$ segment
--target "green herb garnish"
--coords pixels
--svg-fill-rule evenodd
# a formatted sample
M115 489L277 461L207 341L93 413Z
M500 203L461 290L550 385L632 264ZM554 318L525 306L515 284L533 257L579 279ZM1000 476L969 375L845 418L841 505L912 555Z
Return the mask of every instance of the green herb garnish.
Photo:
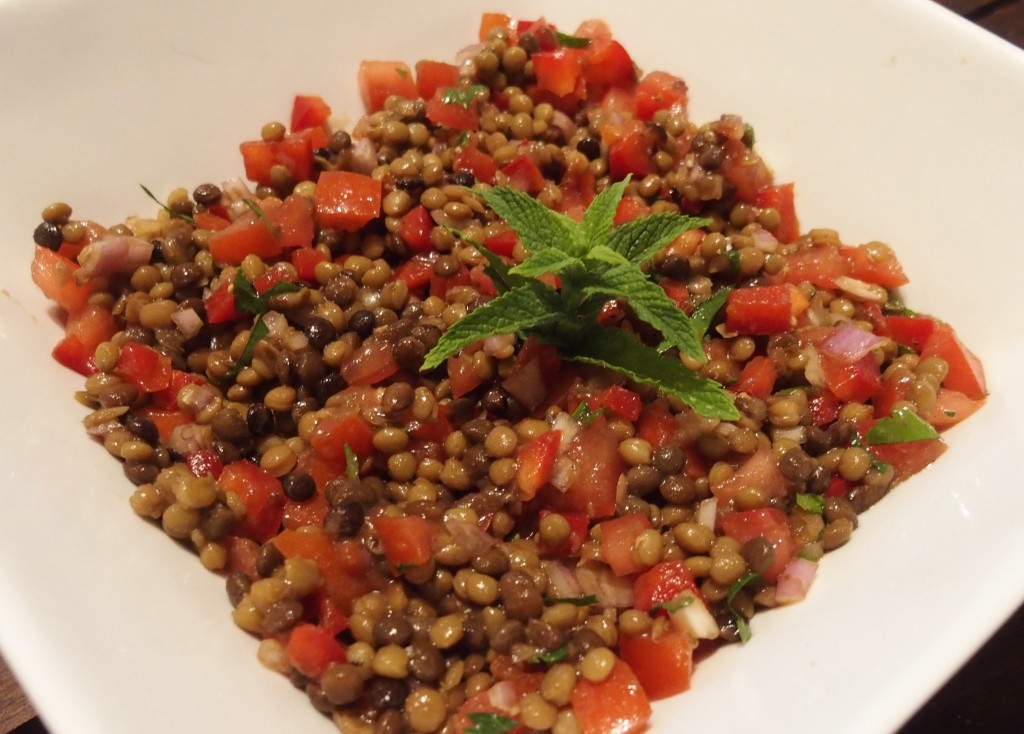
M161 201L144 185L140 184L140 186L147 196L155 202L173 218L177 218L187 222L194 227L197 226L194 218L186 214L174 211L168 205Z
M746 618L733 607L733 602L739 591L749 585L761 581L760 574L753 572L748 572L730 586L726 599L726 603L729 610L733 615L739 637L742 643L749 640L751 636L751 632Z
M458 137L455 142L455 147L459 147L464 146L468 142L469 138L469 131L462 131Z
M478 95L487 93L488 89L485 85L474 84L462 87L454 87L446 88L442 93L441 101L446 104L454 104L468 109L472 106Z
M854 431L850 438L850 444L851 446L865 449L869 455L872 467L877 471L884 472L888 469L888 464L885 462L880 460L872 454L867 448L859 432Z
M253 200L249 198L245 198L241 200L250 210L254 212L257 216L273 234L275 229L275 228L271 221L267 217L262 208Z
M591 39L570 35L555 30L555 36L560 46L568 48L585 49L591 45Z
M343 447L346 465L346 476L350 479L358 479L360 474L360 469L357 455L347 442Z
M560 662L568 658L568 650L566 645L560 647L549 651L541 651L528 660L532 664L550 664Z
M474 712L466 714L473 726L465 728L465 734L506 734L518 726L518 722L516 720L501 714L486 712Z
M528 195L512 189L498 187L475 192L516 230L528 255L522 263L506 269L498 257L488 257L489 267L503 279L500 295L469 313L449 328L424 359L423 370L432 369L477 340L497 334L534 335L543 342L556 344L562 358L612 369L636 381L651 384L675 396L704 416L729 420L740 417L730 394L719 384L684 367L679 359L663 355L625 330L597 323L601 307L610 299L626 300L637 317L658 330L664 339L659 349L675 348L695 361L704 362L702 321L696 325L642 269L652 257L682 233L708 224L708 220L669 213L658 213L613 227L614 214L629 179L613 184L597 195L579 223L548 208ZM547 273L558 275L562 287L557 290L535 279Z
M401 66L396 66L395 69L396 73L402 78L404 79L409 77L409 71L405 67Z
M604 412L604 407L600 408L593 412L586 401L581 401L571 415L573 419L577 421L582 427L586 427L596 418Z
M257 343L269 334L269 329L264 321L263 316L269 309L269 299L276 295L300 291L300 286L283 280L275 284L263 294L259 295L252 284L246 278L242 270L237 269L233 283L233 293L236 309L252 314L257 317L250 332L250 336L237 362L227 376L234 377L246 366L250 363Z
M922 419L908 407L901 406L894 409L891 416L882 418L875 423L866 433L865 438L869 445L900 443L934 439L939 437L938 432L928 423Z
M578 606L589 606L594 604L598 601L596 595L586 595L578 597L563 597L545 598L543 601L546 606L551 606L562 603L566 603Z
M655 604L650 607L650 612L654 612L664 610L670 614L691 605L695 599L694 595L688 594L680 598L671 601Z
M822 495L807 493L797 493L795 498L796 504L803 511L816 514L823 514L825 501Z
M690 317L690 320L698 334L702 335L706 334L715 316L720 310L725 303L732 288L730 287L722 287L695 307Z

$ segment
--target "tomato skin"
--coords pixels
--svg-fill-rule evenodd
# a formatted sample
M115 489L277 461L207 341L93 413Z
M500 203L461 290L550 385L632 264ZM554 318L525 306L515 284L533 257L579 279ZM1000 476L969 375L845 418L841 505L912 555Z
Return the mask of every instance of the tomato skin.
M625 196L619 202L613 222L616 226L650 214L650 207L643 199L637 196Z
M700 596L694 575L682 560L660 562L638 576L634 583L634 608L647 612L657 604L663 604L672 601L685 591L692 591Z
M312 248L315 232L315 225L312 215L312 206L305 197L292 194L285 198L280 204L273 206L264 203L263 211L266 217L270 222L274 230L273 234L283 249L304 248Z
M610 675L598 684L581 677L573 692L570 701L581 734L630 734L641 731L646 725L652 712L649 700L635 673L623 660L617 659Z
M644 513L632 513L599 523L601 529L600 550L603 558L617 576L632 575L645 567L634 560L632 550L636 538L644 531L652 528L650 520Z
M332 663L343 663L348 660L344 647L329 631L308 623L300 623L291 630L285 650L287 656L293 667L304 675L318 680Z
M433 266L438 256L438 252L430 252L417 254L399 264L393 272L393 280L402 280L413 293L421 290L430 283L433 272Z
M751 510L729 513L720 517L719 522L724 534L743 544L760 536L769 542L774 551L774 561L761 575L769 583L774 583L783 569L795 553L796 548L789 526L786 514L776 508L760 508Z
M693 643L688 635L670 629L655 637L650 632L639 635L619 635L619 648L622 659L631 667L648 697L652 700L659 700L689 690L693 661Z
M598 416L575 436L566 454L577 468L576 476L566 491L562 492L552 488L545 489L541 494L547 507L585 515L590 518L603 518L615 515L618 478L624 471L624 462L618 452L618 438L602 416Z
M652 71L644 76L638 83L636 87L636 113L639 120L650 121L653 117L654 113L661 110L674 110L685 111L688 98L688 91L685 82L678 77L663 71Z
M945 360L949 368L948 373L942 384L946 388L960 392L972 399L979 400L987 397L987 388L983 367L980 361L960 340L951 326L947 324L937 324L934 332L928 339L921 352L921 357L938 356Z
M87 377L98 372L93 356L93 352L88 350L76 336L64 336L52 350L51 354L57 362L67 368Z
M863 281L880 285L891 289L907 284L909 281L894 253L886 248L884 254L879 254L876 249L868 245L861 245L854 247L843 247L840 251L847 263L849 275Z
M415 66L417 91L420 97L425 100L429 100L434 97L438 89L448 88L457 86L459 79L459 71L457 66L449 63L427 60L420 60Z
M247 141L240 144L239 149L243 159L246 178L260 184L271 185L271 170L276 164L286 167L295 182L309 180L313 173L313 138L309 131L301 131L297 133L292 133L279 140L267 141L263 140Z
M479 150L474 143L460 148L456 152L453 167L454 171L467 171L473 174L476 180L493 185L498 168L494 160L490 155Z
M894 481L902 481L914 475L936 460L947 449L947 445L939 439L917 441L900 443L872 445L868 447L868 451L878 460L889 464L893 467L894 475Z
M314 197L314 207L319 225L326 227L334 227L350 232L356 231L379 216L381 209L382 187L381 183L366 175L345 171L325 171L320 174Z
M117 324L108 308L98 305L88 305L70 315L65 325L65 336L54 349L52 354L59 363L86 376L97 372L93 356L97 346L102 342L110 340L117 331Z
M468 106L453 102L444 102L445 89L438 89L432 97L427 101L426 110L426 117L436 125L462 131L479 131L479 117L475 100Z
M636 430L636 436L649 442L654 449L660 448L674 439L679 430L679 424L675 417L669 412L665 399L658 399L643 407L639 419Z
M431 232L435 224L428 211L421 203L405 214L400 220L398 234L411 253L430 252L433 248L431 241Z
M772 184L772 175L770 170L761 158L738 140L728 139L725 143L726 156L719 170L736 189L736 199L741 202L754 203L760 190Z
M604 87L622 86L627 87L636 83L636 70L634 62L627 51L619 42L610 38L598 37L592 39L588 47L582 50L583 64L583 76L587 83Z
M370 337L362 343L358 349L342 364L340 372L349 385L356 386L376 384L394 375L399 371L399 367L393 356L393 347L381 339Z
M286 499L280 481L261 467L247 460L239 460L225 466L218 480L223 490L234 492L246 507L246 514L236 527L235 534L263 543L274 537L280 528L284 505Z
M485 12L482 15L478 33L478 38L480 42L486 41L491 31L497 28L510 28L512 24L512 18L504 13Z
M296 95L293 102L290 124L290 130L294 132L310 128L321 127L326 123L331 114L331 109L322 97L314 95Z
M265 260L279 256L282 251L282 245L260 217L254 211L244 213L226 228L213 233L210 238L209 249L214 261L219 264L238 265L250 254L255 255Z
M581 54L575 49L567 48L560 48L556 50L535 52L531 57L533 64L538 88L561 97L571 94L576 90L577 82L582 79L583 70Z
M291 262L295 268L298 277L303 283L316 284L316 266L322 262L327 262L329 258L322 252L316 249L303 247L293 250L289 257Z
M543 188L545 181L543 174L530 156L526 154L519 154L500 170L509 179L507 185L528 194L536 194Z
M961 392L944 388L939 388L935 404L932 411L923 417L937 430L943 430L957 424L974 413L984 404L984 400L977 400L969 398Z
M873 356L869 354L852 363L846 362L826 353L819 353L819 362L825 378L827 388L842 402L868 402L881 386L881 378L879 368Z
M209 230L214 232L224 229L230 225L230 220L216 214L211 211L205 211L203 212L197 212L193 214L193 218L196 223L197 228Z
M171 383L171 374L170 359L162 355L152 348L135 342L127 342L121 348L118 362L115 368L114 372L145 393L154 393L169 387Z
M764 400L772 393L777 376L777 371L771 359L767 356L759 355L752 358L745 363L736 382L728 388L735 393L744 393Z
M780 219L779 225L773 233L778 241L784 243L791 243L800 235L800 229L794 203L794 183L789 183L780 185L768 186L758 191L755 197L755 205L761 208L773 208L778 212Z
M190 454L185 458L191 472L197 477L211 476L215 479L219 477L223 470L223 463L217 454L211 449L202 449L194 453Z
M806 282L820 288L834 288L834 278L848 274L846 265L837 248L826 246L800 249L788 257L781 277L787 282L796 285Z
M608 158L609 172L614 179L620 180L631 174L636 178L641 178L649 174L651 170L651 153L653 149L653 140L641 126L636 126L619 139L609 143L608 150Z
M370 555L358 540L335 540L322 530L306 528L302 530L286 529L273 538L274 544L285 558L300 557L315 561L324 580L324 589L327 595L343 614L350 613L353 600L370 590L371 581L369 577ZM336 622L331 628L338 627Z
M238 311L235 305L232 280L224 278L215 291L211 292L204 300L204 304L207 316L207 322L211 324L225 323L242 317L242 313Z
M598 407L604 407L622 417L635 422L640 416L643 406L642 399L638 394L619 385L611 385L602 392L597 398Z
M138 412L150 420L156 426L161 442L165 444L169 441L174 428L192 423L193 419L192 415L185 411L175 408L145 407Z
M344 448L347 444L358 457L365 457L373 451L373 428L357 411L328 409L322 415L310 440L310 445L323 457L329 461L344 463L346 457Z
M889 315L884 318L885 329L897 344L909 347L920 353L935 330L937 323L934 319L928 317L904 315Z
M435 526L421 517L411 515L402 517L379 517L372 519L371 523L381 542L389 564L394 570L407 565L417 566L426 563L432 558L432 542L436 533Z
M726 305L726 328L734 333L753 335L766 335L782 333L790 330L793 305L790 287L783 285L753 286L733 289L728 295Z
M37 245L31 267L31 276L33 281L40 289L46 297L54 301L69 314L74 314L84 308L92 292L92 285L88 283L78 285L73 274L81 267L75 262L47 248Z
M517 457L518 466L516 479L520 495L524 501L530 500L537 494L538 490L549 482L561 442L562 434L557 430L549 430L534 438L518 450Z
M784 476L780 472L772 449L762 447L747 458L730 477L712 487L712 492L720 503L731 503L739 489L744 486L758 486L770 497L784 497L788 491L788 484Z
M407 99L416 99L418 94L414 78L408 65L404 62L392 61L375 61L367 60L360 63L357 76L361 97L366 111L370 113L382 110L387 97L394 95Z
M570 528L569 536L561 543L555 546L546 546L542 539L538 541L541 547L541 555L546 558L577 558L588 535L589 525L589 519L582 515L570 513L558 513L565 519ZM541 521L546 515L555 514L549 510L541 510L538 516Z
M504 257L512 257L515 247L519 242L518 233L510 229L487 237L484 241L485 246L497 255Z

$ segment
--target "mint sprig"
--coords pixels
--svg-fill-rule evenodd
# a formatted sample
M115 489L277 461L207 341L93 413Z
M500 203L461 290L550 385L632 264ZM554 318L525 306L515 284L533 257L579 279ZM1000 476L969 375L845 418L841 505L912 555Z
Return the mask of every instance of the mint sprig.
M891 416L882 418L869 428L865 436L868 445L876 445L909 442L934 439L939 437L938 432L928 423L922 419L908 407L900 406L893 410Z
M237 361L227 376L233 378L246 366L250 363L257 343L270 333L263 316L269 309L269 299L277 295L300 291L300 286L286 281L279 281L261 295L257 293L252 283L247 280L241 268L236 271L233 283L233 292L236 309L255 315L256 317L247 342Z
M715 310L692 321L643 270L654 255L684 232L707 225L709 220L662 212L615 227L614 216L629 179L613 184L597 195L579 222L546 207L535 199L517 190L499 187L475 192L516 231L528 257L512 268L477 243L465 239L483 253L500 295L454 323L425 357L423 369L432 369L473 342L497 334L532 335L557 347L563 358L613 369L639 382L651 384L673 395L707 418L736 419L739 415L730 396L721 385L686 368L677 357L660 353L673 348L695 361L706 362L701 341ZM637 317L659 331L664 340L656 350L623 329L601 325L597 320L602 305L612 298L626 302ZM533 279L548 273L558 276L559 290Z

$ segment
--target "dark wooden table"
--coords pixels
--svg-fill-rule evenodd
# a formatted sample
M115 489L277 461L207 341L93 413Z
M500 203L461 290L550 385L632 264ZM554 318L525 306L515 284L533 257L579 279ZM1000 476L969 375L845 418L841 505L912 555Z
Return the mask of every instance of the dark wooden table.
M942 734L948 732L966 732L972 734L1024 731L1024 607L1022 607L970 661L900 730L899 734ZM1018 46L1024 47L1024 0L935 0L943 5ZM39 720L4 663L0 659L0 734L48 734Z

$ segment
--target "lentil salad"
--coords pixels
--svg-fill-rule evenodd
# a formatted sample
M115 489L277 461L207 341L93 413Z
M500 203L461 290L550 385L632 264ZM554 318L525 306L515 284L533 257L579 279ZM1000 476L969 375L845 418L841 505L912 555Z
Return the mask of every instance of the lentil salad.
M538 89L515 94L531 83L527 62L484 76L493 55L546 59L525 30L513 46L499 28L474 60L473 83L507 95L507 111L528 107L539 134L483 105L476 134L437 130L430 111L388 102L348 135L331 135L314 166L348 173L358 168L358 145L369 139L382 190L382 217L324 227L321 185L271 167L269 179L231 204L231 186L168 199L173 216L125 222L133 237L155 244L155 254L126 274L91 272L92 293L75 305L60 357L75 365L73 346L108 315L116 328L77 366L90 373L84 397L99 410L88 422L140 486L132 505L196 548L207 566L227 569L238 624L266 638L260 656L308 690L315 704L350 718L361 701L378 730L425 730L442 694L457 729L484 692L490 712L539 729L597 731L588 716L587 695L608 699L634 674L653 698L660 690L638 661L658 653L684 659L669 687L681 686L694 639L731 638L754 609L776 605L780 569L844 543L862 510L942 449L935 439L872 444L864 421L908 410L940 428L964 417L985 394L980 376L946 325L898 310L884 292L903 276L884 245L846 248L832 232L787 233L782 224L795 225L785 187L773 187L741 121L728 117L700 128L684 118L679 98L628 133L603 125L588 93L572 117ZM735 424L702 419L676 402L606 371L577 369L542 344L517 345L499 337L449 361L443 371L420 378L414 369L443 332L489 296L481 257L436 220L500 250L503 235L512 261L523 260L510 231L461 187L492 181L530 188L541 171L538 199L569 211L588 183L569 180L582 154L597 190L614 166L636 166L620 216L673 205L712 218L712 225L655 259L654 272L683 308L694 307L729 283L735 289L713 329L703 373L731 386L742 416ZM237 230L273 222L284 248L286 212L313 189L316 246L285 250L294 272L272 255L232 260L212 234L219 205ZM494 173L441 158L418 163L422 191L405 181L410 159L397 120L412 142L418 124L446 138L451 160L468 149L492 158ZM601 470L611 511L578 499L573 471L590 462ZM62 234L57 249L74 242L76 225L107 248L112 240L58 210L43 215ZM331 650L337 603L344 607L346 661L321 659ZM416 255L412 213L430 212L429 249ZM295 142L273 125L254 148L285 148ZM351 600L339 589L369 569L371 589ZM196 324L187 311L200 315L202 348L172 342ZM735 155L764 184L743 195ZM566 115L574 135L545 139L557 111ZM607 318L636 326L627 304L616 303ZM851 324L884 340L853 347ZM532 405L530 373L544 377L542 402ZM669 597L637 601L644 579ZM259 322L268 332L237 372ZM640 726L643 708L633 698L621 715ZM651 169L626 154L648 144ZM541 505L517 504L532 483ZM785 526L733 528L779 517ZM528 161L518 158L517 135L525 135ZM249 284L256 296L243 307L239 293ZM691 619L702 608L716 631ZM417 669L420 654L442 665ZM41 266L66 263L37 252ZM318 259L309 273L299 267L305 257ZM221 322L225 300L237 311ZM356 472L344 446L361 459ZM294 280L303 289L273 288Z

